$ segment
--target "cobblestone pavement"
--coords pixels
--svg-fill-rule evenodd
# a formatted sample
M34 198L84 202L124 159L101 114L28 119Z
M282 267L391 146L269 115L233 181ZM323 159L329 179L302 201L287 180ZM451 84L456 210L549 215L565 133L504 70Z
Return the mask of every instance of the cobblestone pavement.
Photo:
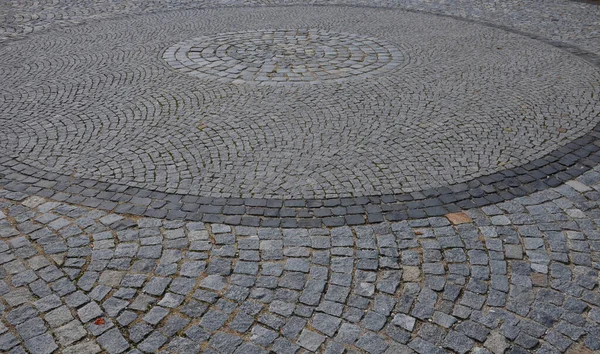
M600 204L600 6L575 1L237 1L109 1L79 2L53 1L8 1L0 3L0 352L15 353L176 353L444 353L600 353Z
M600 121L600 74L597 68L571 54L539 42L496 29L449 19L396 11L368 9L290 7L177 12L137 17L136 31L126 31L131 19L106 21L65 31L64 35L53 32L7 45L3 53L4 87L2 149L16 161L44 171L163 192L212 197L257 198L327 198L398 194L454 184L525 164L554 151L564 142L580 137ZM182 75L169 69L160 57L161 49L168 64L195 76ZM265 26L279 28L306 26L307 30L258 30ZM373 38L355 34L341 34L343 30L378 36ZM196 38L194 34L214 32L222 34ZM230 32L231 28L252 28L247 32ZM65 58L77 60L75 65L64 63ZM351 22L359 15L364 17L359 23ZM327 32L310 30L330 27Z
M600 350L600 294L598 290L600 251L600 168L562 186L495 205L440 217L350 227L295 229L261 228L131 217L54 201L18 192L0 191L0 268L1 320L0 351L46 353L60 350L64 353L132 352L229 353L361 352L376 353L433 352L522 353L533 351L540 353L590 353Z

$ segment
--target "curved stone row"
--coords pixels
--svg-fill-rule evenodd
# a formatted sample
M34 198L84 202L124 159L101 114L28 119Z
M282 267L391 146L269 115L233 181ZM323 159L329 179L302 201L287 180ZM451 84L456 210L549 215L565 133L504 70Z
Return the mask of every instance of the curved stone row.
M9 158L0 158L0 184L8 190L47 197L57 201L66 201L104 210L140 216L219 223L234 225L293 228L298 227L329 227L380 222L385 220L390 222L443 215L450 212L490 205L554 187L581 175L600 162L600 140L595 138L599 127L594 132L569 144L548 156L517 168L486 176L464 183L407 194L352 198L334 198L322 200L241 198L213 198L163 193L150 190L106 183L45 172L17 162Z
M142 352L282 352L341 352L396 353L404 351L422 353L443 352L518 353L523 352L558 353L570 350L579 354L599 350L600 302L598 291L600 171L592 171L578 180L559 187L500 204L434 218L329 229L295 229L232 227L227 225L128 217L2 190L0 204L1 269L0 296L4 310L1 318L0 349L44 353L60 348L63 352L100 351L119 353L133 347Z

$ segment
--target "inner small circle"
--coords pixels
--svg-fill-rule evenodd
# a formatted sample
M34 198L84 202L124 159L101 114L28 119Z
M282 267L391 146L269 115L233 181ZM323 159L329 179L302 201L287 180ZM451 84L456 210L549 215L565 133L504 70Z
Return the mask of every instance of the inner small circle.
M173 68L202 78L211 77L227 81L298 83L335 80L342 81L354 77L378 74L389 70L402 63L402 56L396 48L388 43L379 39L347 33L336 33L315 29L304 30L262 30L224 33L196 38L175 44L166 51L163 57Z

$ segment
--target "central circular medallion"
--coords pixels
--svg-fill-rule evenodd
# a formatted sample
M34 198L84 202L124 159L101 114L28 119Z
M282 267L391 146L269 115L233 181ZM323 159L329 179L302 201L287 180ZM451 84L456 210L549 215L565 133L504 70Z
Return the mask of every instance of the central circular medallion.
M324 81L343 81L349 78L376 75L386 72L400 65L403 61L401 53L397 48L382 40L370 37L346 33L336 33L315 29L302 30L262 30L224 33L196 38L178 43L167 49L162 58L177 70L202 78L218 78L223 81L252 82L269 84L278 83L288 84L301 83L312 83Z

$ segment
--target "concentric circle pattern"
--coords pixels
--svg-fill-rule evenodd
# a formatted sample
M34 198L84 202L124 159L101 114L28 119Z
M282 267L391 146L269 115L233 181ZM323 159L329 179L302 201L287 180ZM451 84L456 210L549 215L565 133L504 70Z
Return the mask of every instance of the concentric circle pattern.
M276 83L302 83L334 80L339 82L350 77L362 77L388 71L400 63L401 55L393 46L375 38L344 33L332 33L317 29L303 30L268 30L233 32L197 38L179 43L169 48L162 57L174 68L201 78L213 76L226 81Z
M599 121L600 74L596 68L569 53L530 38L473 23L395 10L309 6L176 11L96 22L39 35L11 43L0 49L0 147L1 153L25 165L51 173L163 192L208 197L296 199L355 197L405 193L447 186L524 164L544 156L590 131ZM293 85L291 73L305 68L309 84ZM190 61L189 67L169 60ZM204 75L201 80L188 74Z

